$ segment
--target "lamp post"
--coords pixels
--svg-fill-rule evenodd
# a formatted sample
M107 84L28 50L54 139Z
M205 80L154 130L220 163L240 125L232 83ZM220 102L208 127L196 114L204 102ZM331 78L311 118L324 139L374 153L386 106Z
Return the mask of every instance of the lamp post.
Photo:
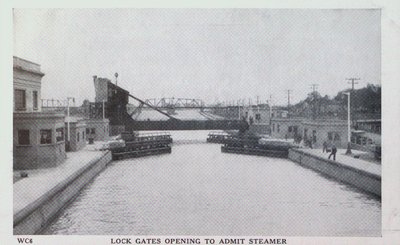
M348 111L347 115L348 123L347 122L348 126L348 141L347 150L345 154L348 155L352 154L351 149L351 129L350 124L351 120L350 115L350 92L345 92L344 94L348 96L348 104L347 102L348 106L347 111Z

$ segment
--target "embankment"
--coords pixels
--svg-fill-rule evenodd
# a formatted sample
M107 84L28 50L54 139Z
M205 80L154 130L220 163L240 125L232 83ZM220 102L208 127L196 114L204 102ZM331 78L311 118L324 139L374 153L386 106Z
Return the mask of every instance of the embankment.
M64 180L56 185L33 202L28 204L28 205L14 214L13 231L14 235L24 234L22 235L37 234L42 230L56 217L60 210L74 200L82 188L86 185L96 176L102 171L111 160L111 152L107 151L99 157L93 159L86 164L82 164L82 167L69 176Z
M367 171L365 169L353 167L341 162L337 161L330 160L299 149L289 149L289 159L303 166L310 168L335 179L351 185L363 191L367 192L376 196L381 197L381 175Z

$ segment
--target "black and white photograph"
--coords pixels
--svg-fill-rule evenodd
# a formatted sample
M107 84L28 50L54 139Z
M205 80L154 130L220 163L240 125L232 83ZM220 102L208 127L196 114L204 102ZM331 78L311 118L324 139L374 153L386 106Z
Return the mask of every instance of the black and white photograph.
M12 8L12 93L9 97L12 110L12 161L9 165L12 172L12 235L19 238L34 237L107 236L106 244L290 244L290 237L323 237L380 239L386 228L384 191L386 147L396 147L383 142L382 132L399 130L383 128L382 121L391 119L383 116L383 91L387 83L382 82L382 8L88 8L19 8ZM398 211L394 210L393 217L398 219Z

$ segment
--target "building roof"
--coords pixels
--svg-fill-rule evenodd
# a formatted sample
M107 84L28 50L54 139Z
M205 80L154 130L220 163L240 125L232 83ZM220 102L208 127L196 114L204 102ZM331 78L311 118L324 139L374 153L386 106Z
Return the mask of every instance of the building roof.
M36 74L42 76L46 75L45 74L41 72L41 68L39 64L14 56L13 57L13 69L21 70L24 71Z

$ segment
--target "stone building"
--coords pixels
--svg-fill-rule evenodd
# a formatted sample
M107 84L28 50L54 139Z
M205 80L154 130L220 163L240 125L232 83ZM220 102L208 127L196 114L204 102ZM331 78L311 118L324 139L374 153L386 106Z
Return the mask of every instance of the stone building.
M40 65L14 56L13 59L13 87L14 91L13 112L13 161L14 169L31 169L49 167L55 166L63 162L66 158L65 148L64 113L48 112L42 112L41 107L41 80L44 75L40 69Z

